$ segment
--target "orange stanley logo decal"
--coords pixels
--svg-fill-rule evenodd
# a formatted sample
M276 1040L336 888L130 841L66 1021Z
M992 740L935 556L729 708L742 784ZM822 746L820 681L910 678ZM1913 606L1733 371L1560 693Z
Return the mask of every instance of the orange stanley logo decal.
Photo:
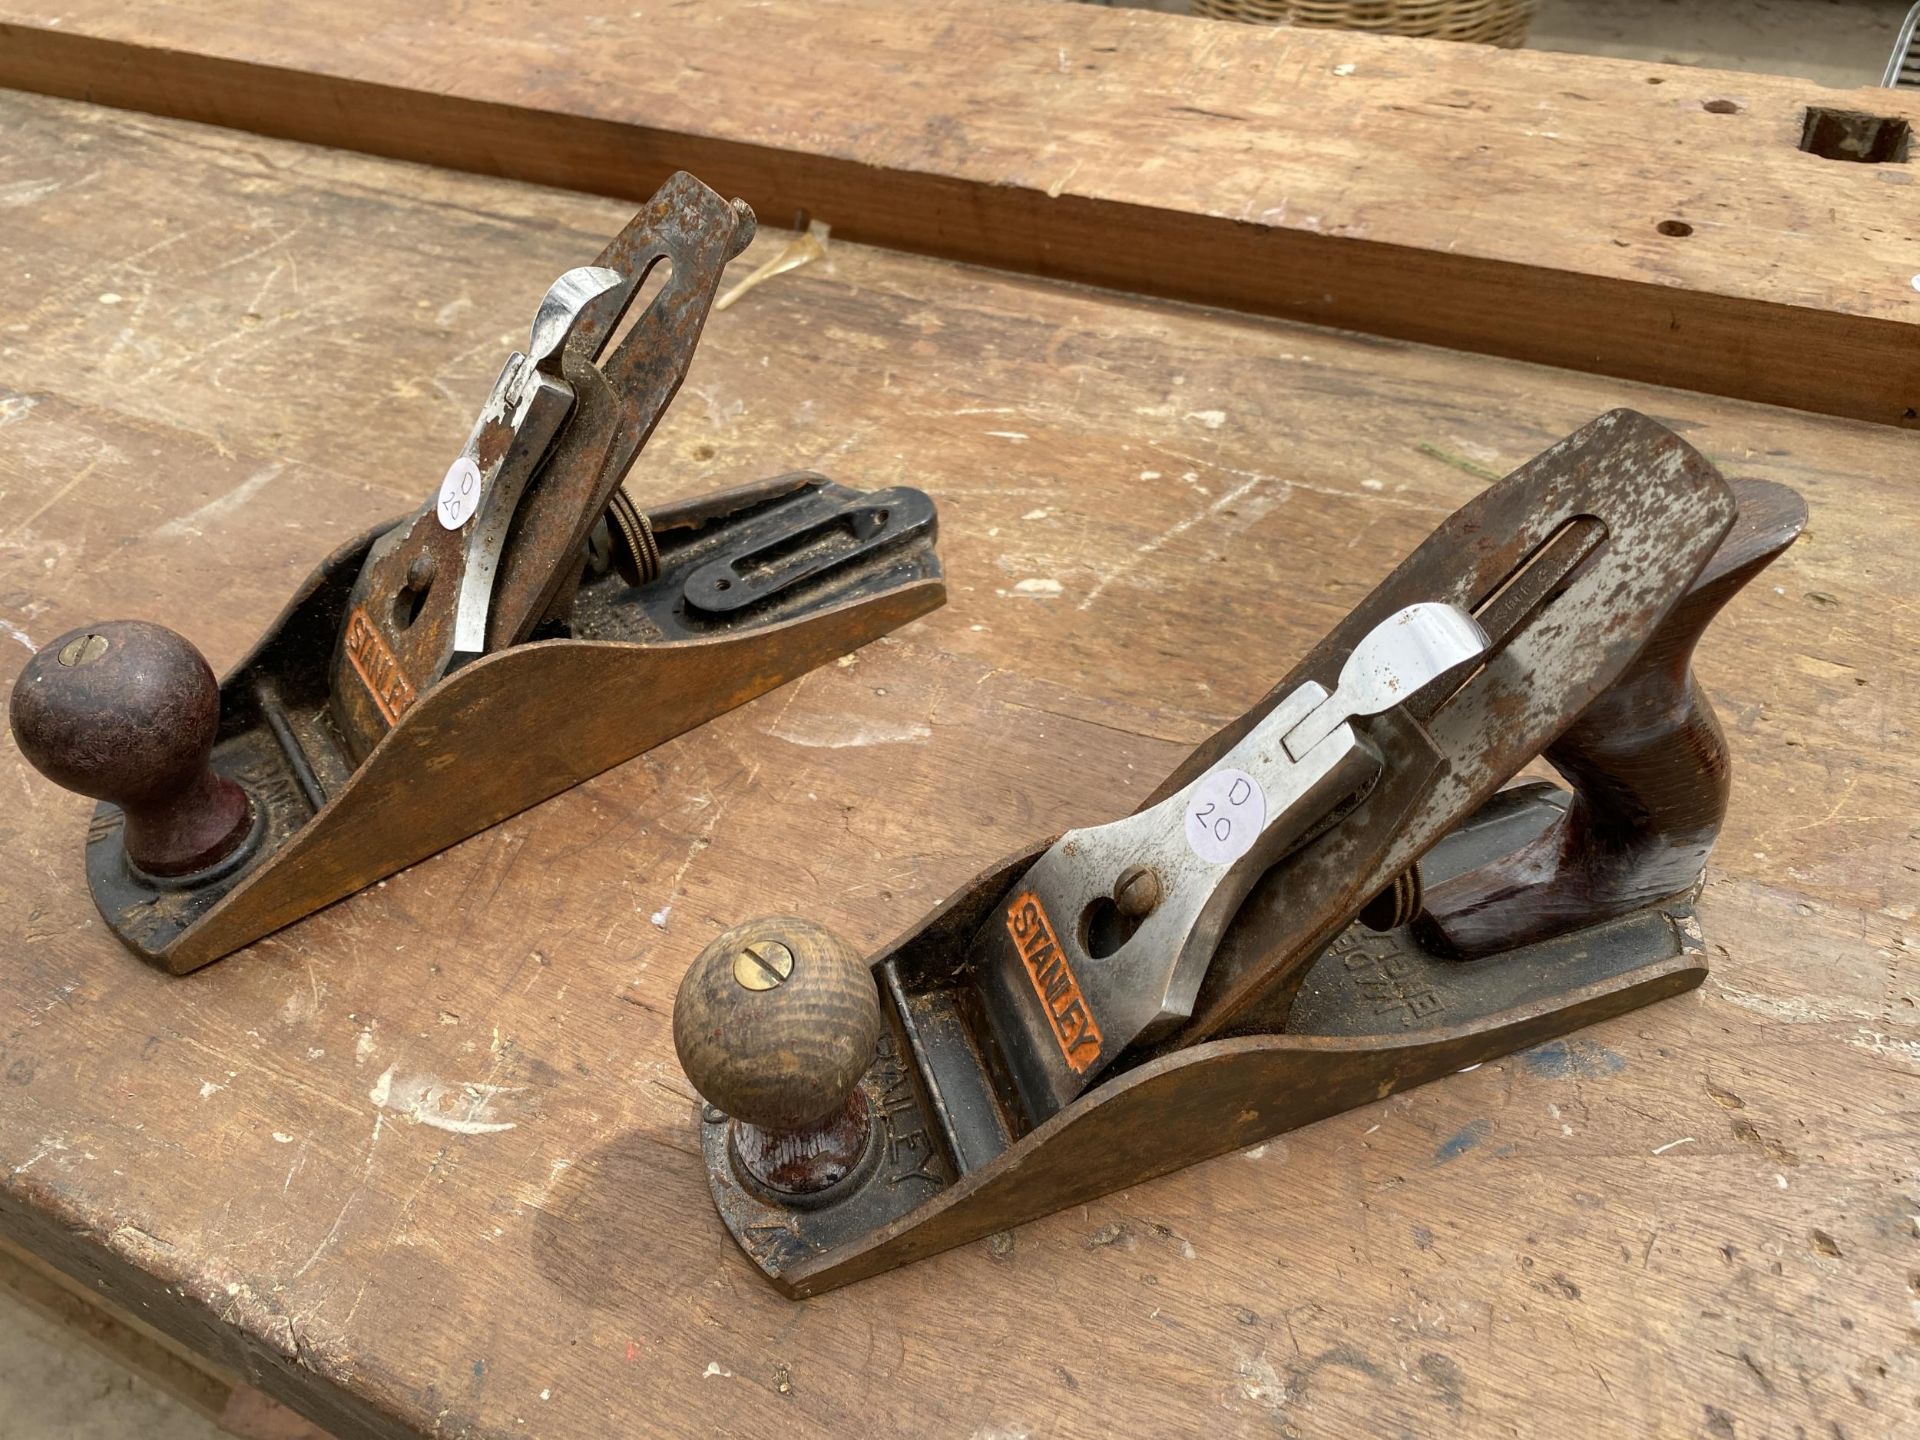
M1037 996L1047 1014L1066 1062L1076 1073L1083 1073L1100 1057L1102 1036L1060 946L1050 921L1035 893L1027 892L1017 896L1007 911L1006 926L1024 963Z
M389 725L393 725L415 699L415 692L395 656L362 608L355 608L348 620L344 645L349 661Z

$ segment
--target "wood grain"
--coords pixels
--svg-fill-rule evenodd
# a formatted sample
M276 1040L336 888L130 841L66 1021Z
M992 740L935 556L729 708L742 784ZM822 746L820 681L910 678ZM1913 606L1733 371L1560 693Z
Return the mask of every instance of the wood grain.
M1920 425L1920 328L1914 163L1846 164L1798 149L1809 105L1920 120L1920 98L1887 90L1834 91L1800 80L1363 35L1224 25L1149 12L1010 0L732 0L587 14L575 0L198 0L192 5L63 0L53 10L0 0L0 84L639 200L678 167L749 200L770 224L807 211L843 237L1058 277L1893 424Z
M1893 1435L1911 1426L1920 1378L1912 1327L1915 893L1914 442L1895 430L1070 287L842 245L718 315L636 482L644 502L805 465L861 486L918 483L940 501L948 607L196 975L170 980L130 960L105 933L80 880L86 806L0 753L0 1231L339 1435L959 1435L1532 1433L1548 1413L1590 1435ZM796 1307L757 1280L712 1213L667 1011L686 962L727 925L761 913L803 913L870 947L899 932L997 854L1131 808L1187 749L1250 703L1480 481L1462 466L1504 471L1616 403L1672 424L1728 471L1788 482L1810 498L1810 533L1714 624L1696 658L1732 749L1733 802L1700 910L1716 973L1695 994ZM427 493L546 284L625 221L624 205L50 101L0 96L0 682L39 640L106 613L174 623L225 670L328 547Z

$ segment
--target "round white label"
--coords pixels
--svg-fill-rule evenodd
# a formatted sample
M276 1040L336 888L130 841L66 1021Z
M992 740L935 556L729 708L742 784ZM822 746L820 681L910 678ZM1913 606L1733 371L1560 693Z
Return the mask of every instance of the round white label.
M481 490L481 477L478 467L470 457L463 455L455 460L446 474L439 491L436 510L440 523L449 530L457 530L472 516L479 502Z
M1202 861L1222 865L1231 864L1249 850L1265 824L1266 798L1258 782L1247 772L1232 768L1220 768L1208 773L1198 782L1185 814L1185 833L1190 848Z

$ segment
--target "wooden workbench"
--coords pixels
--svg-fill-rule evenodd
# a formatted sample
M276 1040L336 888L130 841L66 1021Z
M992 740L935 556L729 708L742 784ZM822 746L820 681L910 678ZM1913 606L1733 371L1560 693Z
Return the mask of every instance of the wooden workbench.
M1834 91L1801 79L1522 52L1339 31L1236 25L1138 10L1004 0L709 0L604 14L584 0L0 0L0 85L640 201L674 168L689 169L780 223L807 211L850 239L1015 270L1920 429L1920 212L1909 158L1857 164L1848 154L1909 155L1920 106L1914 91ZM1809 125L1816 110L1865 127Z
M837 243L825 261L775 279L711 322L692 376L634 483L657 498L805 464L861 485L920 484L939 499L951 604L923 621L185 980L142 969L104 933L80 877L86 806L0 751L0 1232L132 1314L344 1435L983 1435L1532 1433L1875 1436L1908 1430L1919 1398L1911 1125L1920 1052L1914 981L1916 440L1898 429L1109 293ZM726 924L774 909L813 915L868 945L889 938L995 855L1136 803L1185 749L1243 708L1441 517L1481 485L1602 410L1624 402L1673 425L1729 471L1793 483L1813 506L1810 533L1712 629L1698 660L1734 747L1734 804L1700 909L1716 970L1696 994L803 1305L779 1300L738 1255L713 1214L665 1021L681 967ZM46 99L0 98L0 680L66 627L121 613L174 623L226 667L335 541L419 501L551 276L593 254L626 205Z

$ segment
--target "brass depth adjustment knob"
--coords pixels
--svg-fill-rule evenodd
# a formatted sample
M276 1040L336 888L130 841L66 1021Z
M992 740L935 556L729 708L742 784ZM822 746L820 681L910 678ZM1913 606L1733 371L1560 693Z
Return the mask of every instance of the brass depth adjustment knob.
M867 1151L872 1117L860 1080L874 1061L881 1023L879 996L868 964L858 951L832 932L810 921L772 916L729 929L701 952L683 978L673 1009L675 1047L686 1075L709 1104L733 1119L729 1149L745 1180L786 1196L804 1196L825 1190L856 1170Z
M37 651L16 680L10 700L10 724L22 754L37 769L61 787L120 806L125 815L124 846L132 865L152 876L175 877L202 870L229 856L247 837L251 827L251 803L237 784L215 773L209 762L219 723L219 691L214 675L200 651L171 629L144 621L112 621L71 631Z

